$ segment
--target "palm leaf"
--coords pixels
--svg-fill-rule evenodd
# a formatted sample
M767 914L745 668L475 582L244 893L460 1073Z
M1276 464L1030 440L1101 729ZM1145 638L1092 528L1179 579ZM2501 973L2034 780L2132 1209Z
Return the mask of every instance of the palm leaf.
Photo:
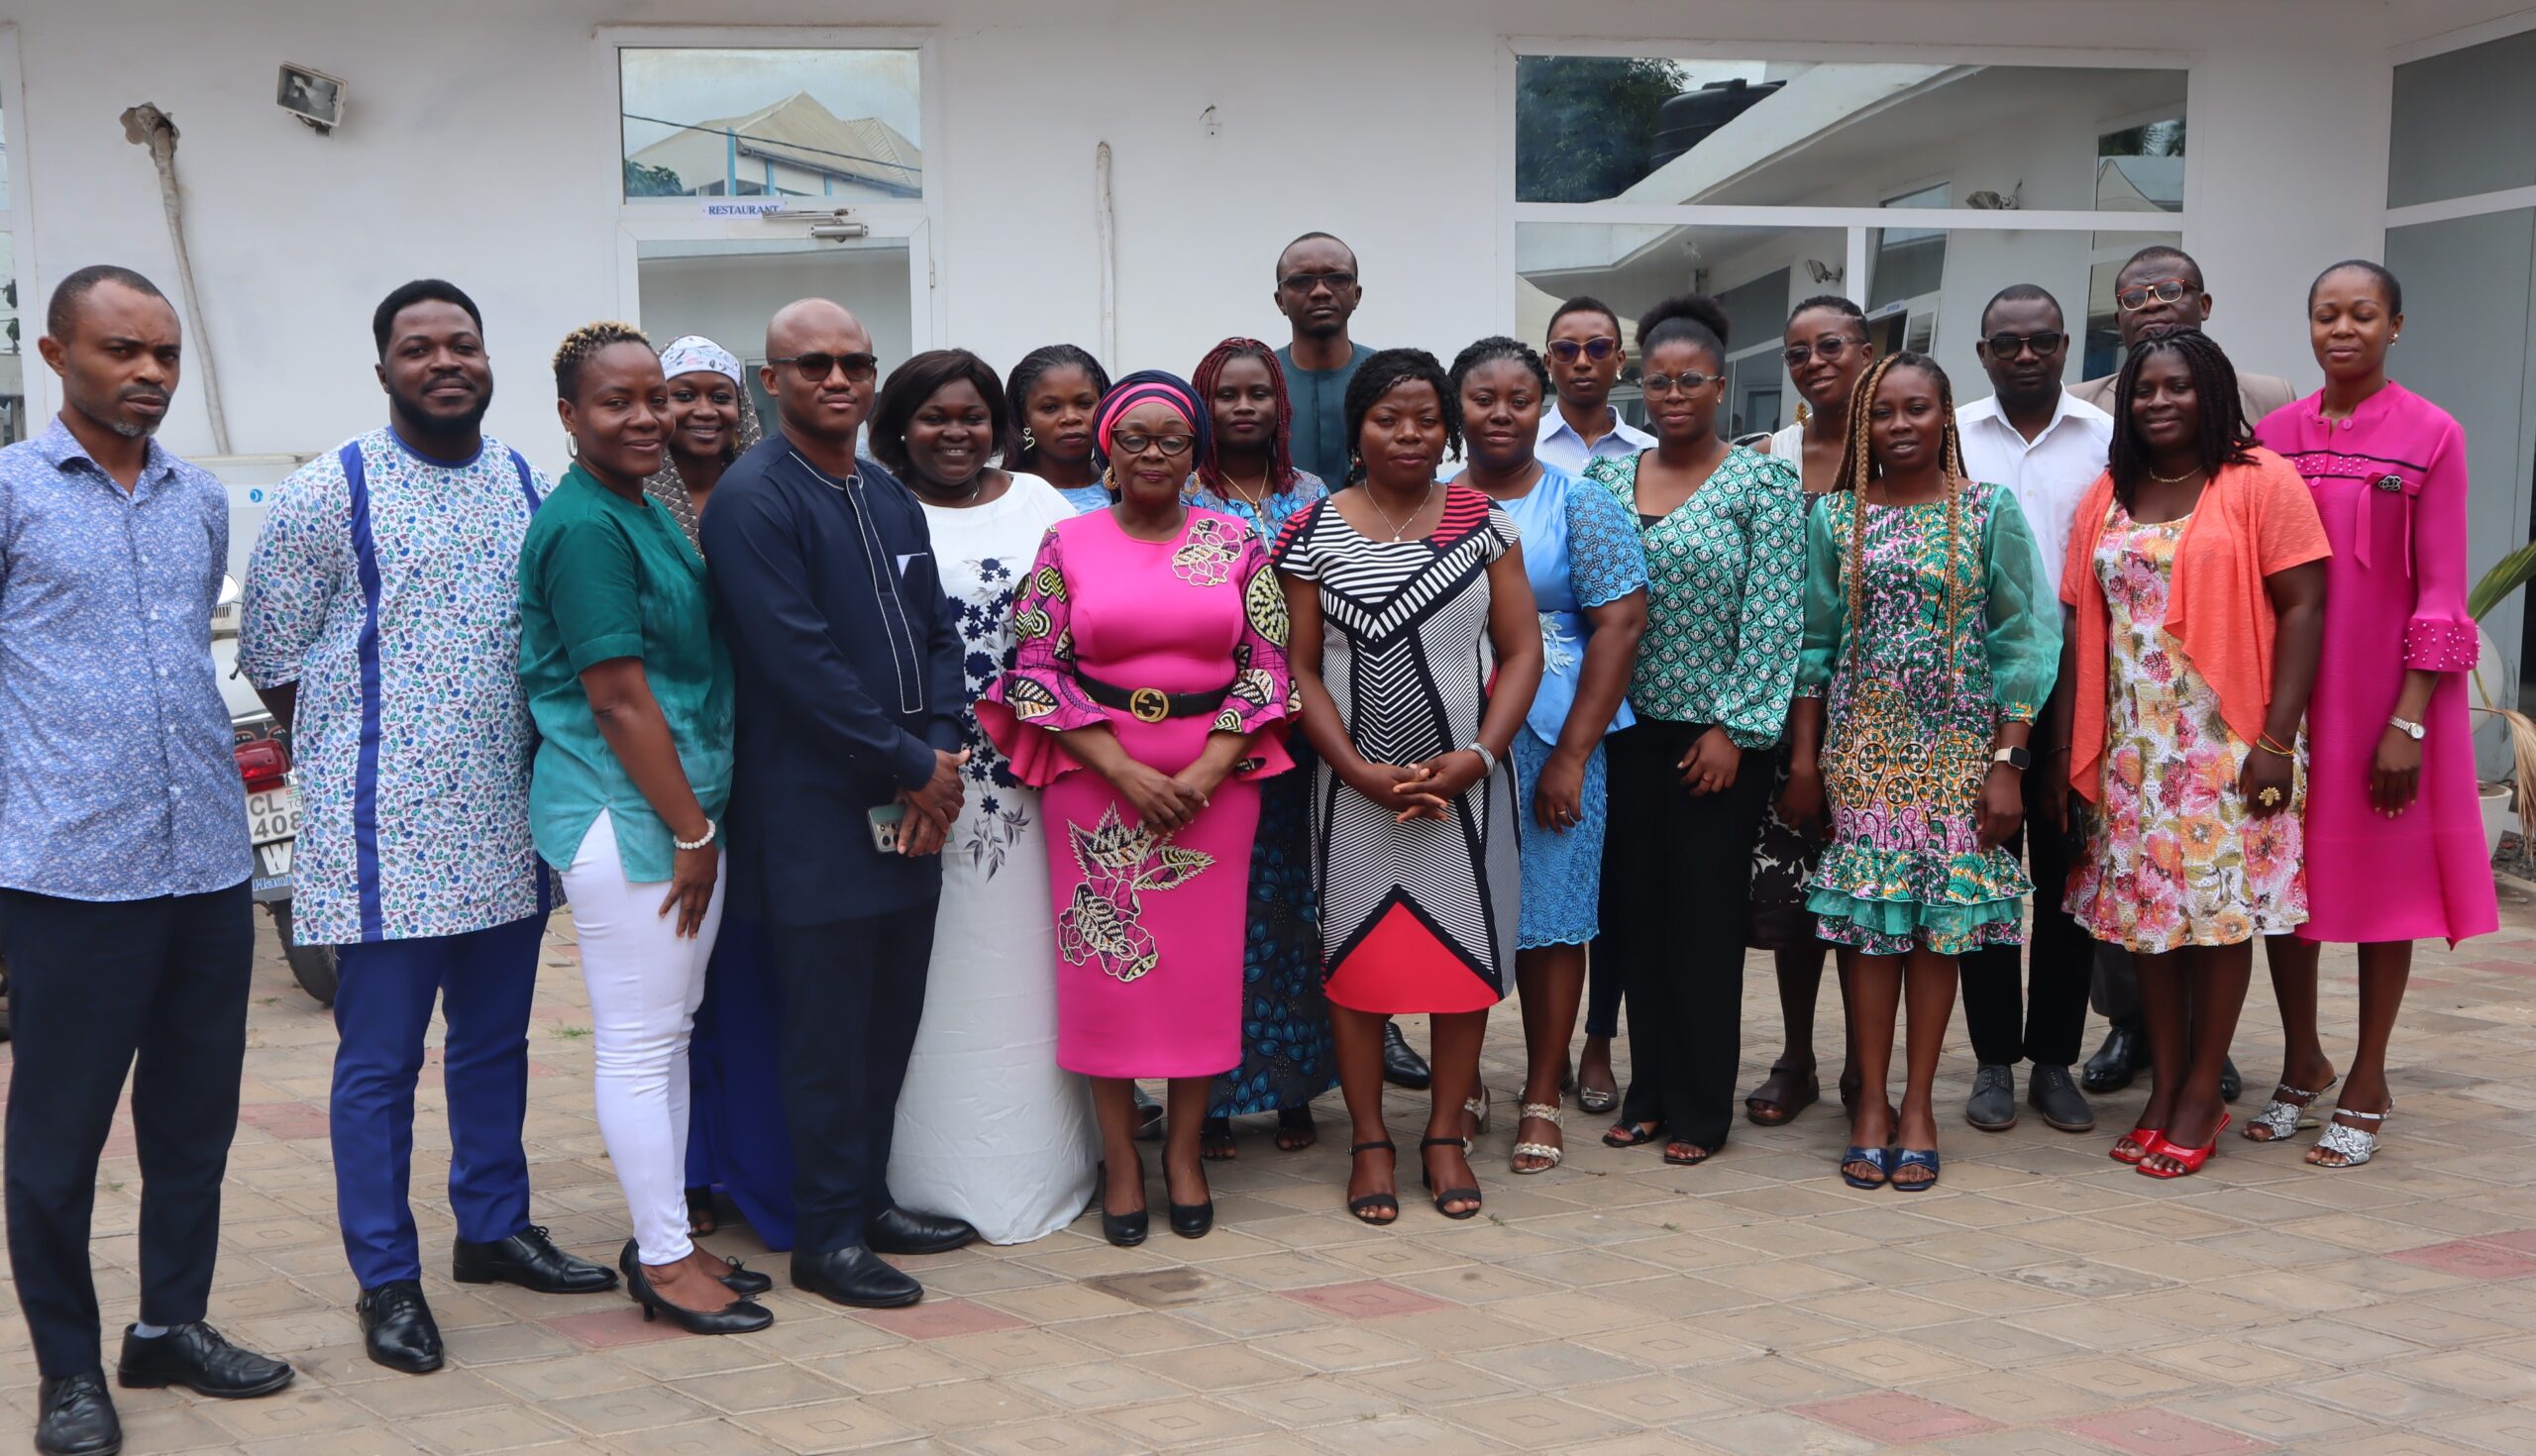
M2536 574L2536 541L2530 541L2502 558L2470 590L2467 603L2470 617L2479 620Z

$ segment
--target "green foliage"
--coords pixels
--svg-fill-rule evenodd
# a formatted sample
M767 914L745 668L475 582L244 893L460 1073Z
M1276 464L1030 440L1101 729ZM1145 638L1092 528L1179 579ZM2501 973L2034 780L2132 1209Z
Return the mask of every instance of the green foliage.
M624 163L624 195L628 197L670 197L687 195L687 189L676 171L667 167L643 163L627 158Z
M2467 601L2470 616L2479 621L2493 608L2536 575L2536 541L2531 541L2501 559L2470 590Z
M1659 58L1527 55L1518 60L1517 198L1525 202L1584 202L1611 198L1646 175L1651 167L1659 108L1684 87L1684 73L1677 63Z

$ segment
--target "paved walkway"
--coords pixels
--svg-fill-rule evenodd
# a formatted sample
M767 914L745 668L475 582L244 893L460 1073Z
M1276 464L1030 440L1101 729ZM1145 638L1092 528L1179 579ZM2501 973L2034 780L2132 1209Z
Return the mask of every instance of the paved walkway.
M213 1319L246 1344L292 1358L302 1377L283 1397L229 1404L158 1392L117 1393L133 1452L459 1453L510 1450L729 1455L846 1451L1032 1456L1144 1451L1836 1455L1873 1450L2164 1455L2536 1452L2536 906L2507 881L2503 935L2422 957L2399 1034L2388 1150L2368 1170L2329 1174L2229 1137L2205 1175L2169 1184L2143 1179L2103 1155L2143 1092L2111 1098L2093 1136L2057 1135L2034 1118L1992 1137L1953 1121L1972 1067L1958 1034L1939 1088L1948 1159L1942 1188L1921 1196L1851 1193L1833 1177L1845 1126L1824 1106L1773 1132L1744 1127L1723 1157L1695 1171L1602 1148L1574 1116L1568 1165L1540 1178L1506 1177L1507 1124L1481 1142L1486 1216L1453 1224L1412 1196L1396 1229L1364 1229L1341 1211L1343 1122L1330 1097L1319 1149L1288 1156L1246 1131L1238 1164L1217 1167L1217 1232L1113 1251L1091 1216L1037 1244L916 1261L931 1294L910 1311L854 1314L778 1288L776 1327L761 1336L694 1339L642 1323L622 1295L571 1300L426 1281L450 1347L449 1369L425 1379L389 1374L363 1359L334 1224L324 1106L334 1030L264 945ZM611 1262L627 1225L591 1114L588 1026L566 920L557 922L536 1012L531 1139L539 1213L565 1245ZM110 1327L133 1316L137 1174L127 1130L109 1147L95 1256ZM37 1380L11 1292L0 1335L0 1450L26 1450ZM438 1075L427 1073L414 1173L426 1250L448 1247ZM2238 1055L2258 1092L2276 1069L2275 1016L2260 975ZM1775 1004L1756 956L1745 1004L1746 1085L1775 1048ZM1520 1036L1510 1007L1492 1037L1487 1079L1506 1101L1520 1082ZM2353 1024L2351 959L2327 958L2327 1024ZM1392 1126L1414 1132L1422 1103L1393 1092ZM741 1228L711 1242L746 1257L758 1248Z

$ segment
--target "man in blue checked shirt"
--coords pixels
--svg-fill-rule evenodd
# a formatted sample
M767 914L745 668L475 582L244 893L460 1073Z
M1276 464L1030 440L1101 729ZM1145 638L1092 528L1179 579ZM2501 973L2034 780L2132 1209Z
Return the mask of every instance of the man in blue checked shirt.
M549 487L520 455L480 432L493 387L476 305L453 283L423 278L392 290L372 316L388 423L310 463L285 481L250 561L239 663L277 719L291 726L304 827L295 852L294 933L302 943L339 946L338 1047L329 1108L339 1215L369 1357L387 1368L421 1375L442 1365L443 1343L422 1293L417 1229L407 1200L416 1086L435 999L447 1024L444 1069L452 1142L449 1196L458 1227L451 1274L462 1283L509 1282L546 1293L600 1292L616 1285L614 1272L559 1251L529 1218L529 1174L522 1139L528 1070L527 1026L550 899L531 839L527 803L534 730L518 677L517 561L530 518Z
M203 1321L217 1254L221 1184L236 1123L253 942L249 844L229 720L209 658L209 630L228 550L227 493L217 481L153 441L180 377L178 317L156 285L130 269L99 265L69 273L52 295L40 354L60 379L66 406L38 438L0 450L0 950L9 966L15 1037L6 1129L6 1210L10 1262L42 1378L36 1449L56 1456L118 1451L122 1432L101 1373L100 1314L88 1251L97 1167L128 1071L143 1187L139 1227L140 1320L127 1327L117 1374L125 1386L181 1386L210 1397L260 1397L291 1383L290 1366L232 1345Z

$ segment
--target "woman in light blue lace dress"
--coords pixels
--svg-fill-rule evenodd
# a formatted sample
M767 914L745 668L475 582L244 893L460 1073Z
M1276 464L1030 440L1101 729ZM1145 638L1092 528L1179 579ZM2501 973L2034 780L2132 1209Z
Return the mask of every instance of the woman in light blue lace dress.
M1450 378L1460 400L1470 464L1459 479L1484 491L1515 520L1544 638L1544 676L1513 753L1520 797L1521 878L1517 969L1528 1045L1528 1070L1511 1169L1520 1175L1547 1171L1564 1157L1558 1118L1562 1081L1586 973L1586 947L1597 935L1607 797L1604 735L1633 721L1625 695L1646 618L1646 570L1637 528L1615 496L1537 459L1534 448L1550 380L1536 352L1509 337L1473 343L1454 362Z

